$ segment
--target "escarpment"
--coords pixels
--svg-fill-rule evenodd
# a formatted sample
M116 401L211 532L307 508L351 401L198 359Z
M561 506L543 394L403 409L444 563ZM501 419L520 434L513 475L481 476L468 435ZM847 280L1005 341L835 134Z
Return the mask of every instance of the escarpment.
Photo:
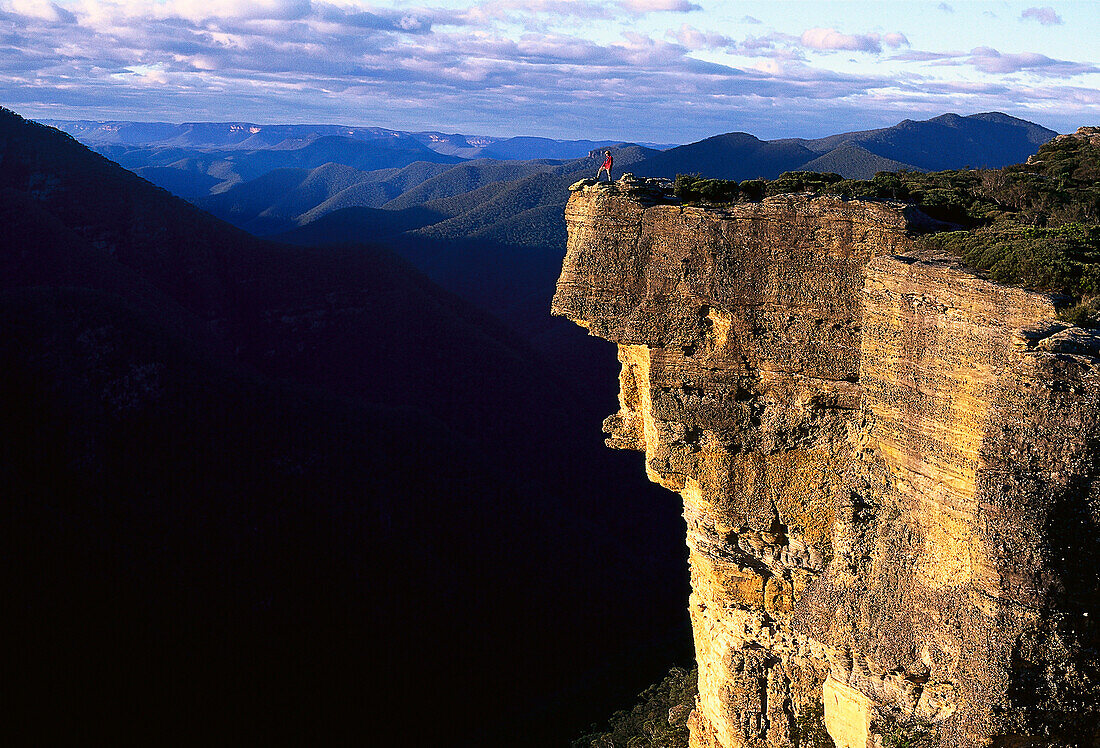
M724 208L679 206L656 182L623 180L612 185L576 185L565 210L570 240L552 311L619 345L621 410L604 421L609 446L644 451L648 476L683 497L692 588L689 604L699 668L699 698L689 721L692 745L701 748L817 747L832 741L837 748L1095 745L1099 738L1096 532L1100 519L1096 456L1100 438L1100 336L1058 321L1051 297L995 284L953 262L922 256L911 235L924 216L902 204L784 196Z

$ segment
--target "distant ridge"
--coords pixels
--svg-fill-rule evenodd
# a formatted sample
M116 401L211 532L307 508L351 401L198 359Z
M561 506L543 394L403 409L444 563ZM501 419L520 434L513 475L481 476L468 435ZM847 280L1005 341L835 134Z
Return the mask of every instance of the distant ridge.
M592 149L612 146L622 142L613 140L559 139L527 136L501 137L478 135L451 134L434 131L403 131L384 128L322 124L265 125L247 122L200 122L180 123L74 120L40 120L45 124L66 132L92 147L115 145L251 150L256 149L295 149L323 137L336 136L374 143L409 137L437 154L465 159L489 158L507 160L551 159L566 160L582 157ZM673 144L645 144L657 148L670 148Z
M856 143L845 142L820 156L800 166L798 170L825 173L837 173L849 179L869 179L881 171L913 170L914 166L874 154Z
M921 170L930 171L969 166L976 168L996 168L1024 161L1058 133L1036 124L998 112L990 112L964 116L948 113L923 121L905 120L891 127L872 130L844 133L813 140L792 140L819 154L824 154L846 145L855 145L872 154Z
M115 161L249 231L264 234L286 231L340 209L355 207L402 209L472 192L489 184L513 181L538 173L593 175L606 148L616 153L616 168L644 176L674 177L680 173L727 179L773 178L788 170L835 172L847 178L867 178L879 171L910 170L923 171L966 167L997 167L1023 161L1057 133L1033 123L996 111L965 116L949 113L923 121L905 120L891 127L837 134L821 138L763 140L744 132L727 133L663 150L633 144L583 140L568 141L534 137L503 138L332 125L256 125L248 123L213 123L55 122L61 127ZM333 163L346 169L338 184L320 176L296 185L275 184L266 176L275 169L319 169Z
M362 141L374 141L402 137L412 137L410 133L377 127L361 127L332 124L306 125L265 125L247 122L225 122L155 123L123 121L61 120L41 120L46 124L67 132L88 145L97 146L112 144L169 147L231 148L252 149L277 147L285 143L290 147L297 147L321 137L332 136L346 137ZM425 133L416 140L422 144L465 136L445 136L433 133Z
M1022 162L1057 133L1041 126L997 112L965 116L950 113L922 121L905 120L892 127L840 134L817 139L787 139L761 141L745 133L729 133L665 151L635 167L633 171L638 175L672 177L677 173L698 174L705 177L731 179L773 178L787 170L833 171L847 178L865 178L879 171L906 170L931 171L968 166L994 168Z
M640 176L673 178L679 173L696 174L714 178L743 180L757 177L774 178L783 172L795 169L813 159L817 154L796 141L763 141L747 133L736 132L714 136L692 144L680 146L657 154L633 166L631 171Z

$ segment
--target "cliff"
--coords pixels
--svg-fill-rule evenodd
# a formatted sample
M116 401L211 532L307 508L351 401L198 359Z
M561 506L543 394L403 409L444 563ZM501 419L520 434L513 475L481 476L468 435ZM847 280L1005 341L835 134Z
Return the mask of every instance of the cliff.
M785 196L723 208L681 206L654 180L575 185L565 212L570 239L552 310L619 346L621 409L603 423L609 446L644 451L648 477L682 496L693 593L689 601L699 672L699 698L688 724L696 748L749 748L827 745L826 730L837 748L908 745L942 748L1098 744L1096 566L1094 543L1100 512L1095 456L1100 439L1100 337L1058 321L1051 297L996 284L948 259L922 255L912 237L928 220L906 204Z

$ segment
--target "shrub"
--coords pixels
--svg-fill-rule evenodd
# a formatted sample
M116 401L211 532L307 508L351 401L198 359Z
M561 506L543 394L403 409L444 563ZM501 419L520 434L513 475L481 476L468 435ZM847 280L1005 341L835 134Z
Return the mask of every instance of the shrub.
M743 181L739 184L741 192L747 200L756 201L762 200L766 193L767 181L763 179L752 179Z
M600 730L593 726L593 731L572 742L573 748L603 748L628 746L632 748L686 748L688 740L687 718L693 708L697 691L698 669L687 670L674 667L663 680L649 687L638 696L639 702L629 711L617 711L610 719L606 729Z
M686 202L728 203L735 202L739 195L739 188L737 182L731 180L703 179L697 176L683 175L678 175L674 184L674 193Z
M835 748L835 744L827 730L824 721L824 712L823 705L819 702L805 705L796 717L796 732L800 748Z
M828 186L843 181L843 177L834 173L822 173L802 171L784 173L774 180L768 181L766 185L766 194L770 196L781 194L809 192L819 194Z
M881 715L873 728L880 737L883 748L932 748L939 743L937 739L937 731L934 726L926 724L914 719L891 714L892 715Z

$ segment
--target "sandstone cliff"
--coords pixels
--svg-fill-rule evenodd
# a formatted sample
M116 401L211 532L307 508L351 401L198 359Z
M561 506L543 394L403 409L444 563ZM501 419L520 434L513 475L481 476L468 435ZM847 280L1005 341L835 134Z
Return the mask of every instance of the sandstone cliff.
M603 424L611 447L644 450L648 476L683 496L693 591L689 603L699 670L699 699L689 722L694 747L823 746L825 729L838 748L887 745L966 746L1091 745L1098 739L1095 533L1100 520L1100 489L1095 462L1100 436L1100 338L1058 321L1051 297L994 284L950 261L921 255L912 237L925 218L903 204L782 196L722 209L680 206L658 183L624 180L612 185L576 184L565 211L570 240L552 309L619 346L621 409Z

